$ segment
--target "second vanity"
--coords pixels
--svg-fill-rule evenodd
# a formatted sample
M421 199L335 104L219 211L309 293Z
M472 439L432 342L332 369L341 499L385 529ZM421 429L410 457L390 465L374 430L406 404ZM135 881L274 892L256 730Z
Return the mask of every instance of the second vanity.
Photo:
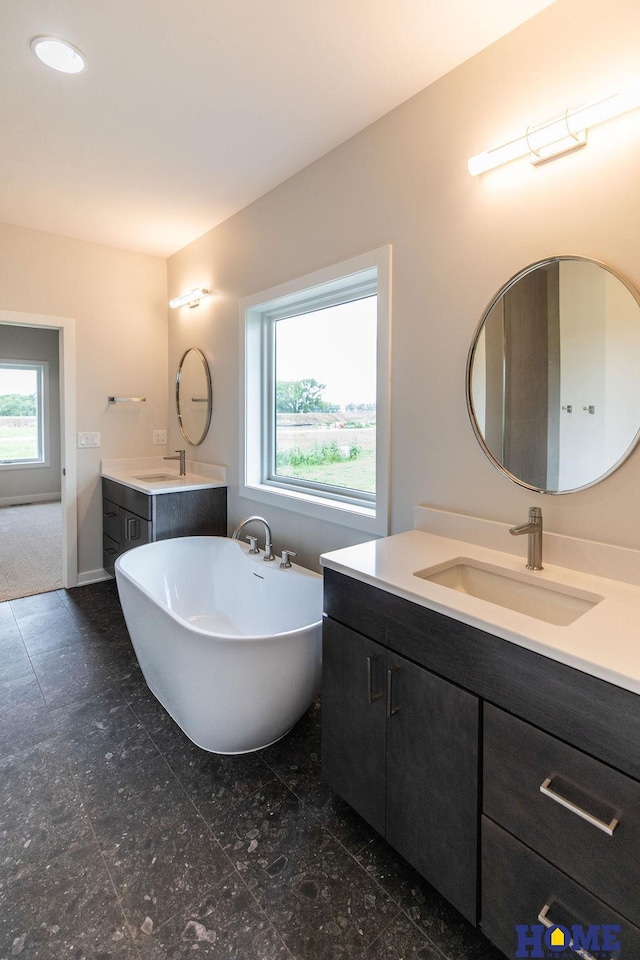
M180 476L176 468L168 467L163 458L143 458L127 460L104 460L102 466L103 526L103 567L113 575L115 560L125 551L142 544L171 537L205 535L214 536L227 536L227 493L225 468L211 465L189 462L186 476Z
M418 530L324 554L323 778L469 920L509 957L516 955L516 925L591 931L580 955L587 960L605 946L603 925L618 927L622 950L606 956L640 957L640 650L637 643L640 587L547 564L541 573L528 574L521 557ZM489 587L481 583L474 597L463 578L489 572ZM530 605L528 614L518 608L519 582ZM497 588L497 602L487 602L484 590ZM494 578L506 575L506 594Z

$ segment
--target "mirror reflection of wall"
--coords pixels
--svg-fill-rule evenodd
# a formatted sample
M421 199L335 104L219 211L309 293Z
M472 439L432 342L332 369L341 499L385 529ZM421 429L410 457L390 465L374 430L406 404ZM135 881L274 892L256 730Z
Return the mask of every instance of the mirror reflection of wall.
M611 471L633 446L640 426L640 379L635 370L640 352L640 307L635 293L615 274L596 262L579 258L555 258L527 268L500 291L483 318L469 360L468 400L477 435L492 460L520 484L546 492L564 492L590 485Z

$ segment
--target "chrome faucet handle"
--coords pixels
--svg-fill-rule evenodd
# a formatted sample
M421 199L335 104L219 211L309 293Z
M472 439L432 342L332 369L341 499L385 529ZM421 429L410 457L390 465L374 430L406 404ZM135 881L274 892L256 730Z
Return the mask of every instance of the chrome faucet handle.
M297 553L290 550L283 549L281 559L280 568L291 568L292 565L289 558L297 557Z
M258 554L259 550L257 546L258 538L250 535L244 538L249 542L250 548L248 552L250 554Z

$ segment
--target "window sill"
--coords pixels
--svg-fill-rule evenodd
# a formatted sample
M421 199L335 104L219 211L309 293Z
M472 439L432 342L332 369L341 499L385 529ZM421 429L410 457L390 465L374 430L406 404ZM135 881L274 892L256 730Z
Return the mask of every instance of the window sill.
M286 510L302 514L313 519L361 530L374 535L384 536L388 533L386 510L383 517L377 505L367 506L350 503L292 489L285 489L269 484L240 485L239 495L244 497Z
M46 468L50 466L50 463L45 461L29 462L0 463L0 470L34 469L35 468Z

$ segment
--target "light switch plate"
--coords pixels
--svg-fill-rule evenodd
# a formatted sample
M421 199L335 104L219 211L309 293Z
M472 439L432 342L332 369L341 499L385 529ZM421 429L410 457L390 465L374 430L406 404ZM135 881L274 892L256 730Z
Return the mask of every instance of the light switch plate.
M97 448L101 446L101 436L99 432L82 432L77 434L77 444L78 448Z

